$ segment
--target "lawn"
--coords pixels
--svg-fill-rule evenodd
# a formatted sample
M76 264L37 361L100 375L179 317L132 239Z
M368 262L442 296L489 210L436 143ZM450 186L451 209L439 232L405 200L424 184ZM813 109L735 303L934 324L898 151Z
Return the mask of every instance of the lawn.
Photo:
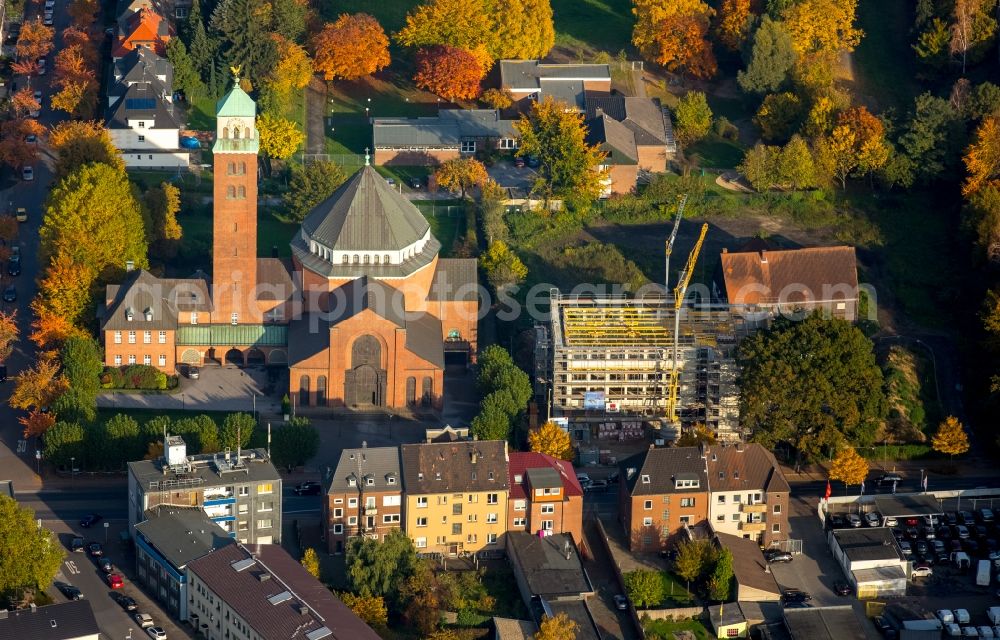
M644 622L643 626L648 638L653 634L665 640L672 640L674 637L673 632L688 631L692 633L697 640L710 640L713 636L707 627L701 622L696 620L692 620L676 622L663 620L651 620Z
M408 12L414 7L421 4L421 0L379 0L375 2L371 0L338 0L334 2L320 2L315 4L324 20L333 22L341 14L352 14L361 12L369 14L376 18L388 34L398 31L405 23L405 18Z
M687 154L701 167L717 169L733 169L743 160L744 148L737 143L711 133L708 137L690 146Z
M620 51L629 49L634 21L631 12L631 4L629 0L552 0L556 33L556 45L574 50L581 57L592 57L596 52L602 50L613 55Z
M451 257L457 240L463 239L466 234L466 219L464 205L459 201L414 201L414 203L423 214L430 224L432 234L441 242L442 248L440 253L441 257Z
M663 571L661 574L668 600L667 601L668 606L683 607L692 605L695 597L687 590L684 582L677 576L667 571Z
M327 120L326 131L326 153L336 155L344 155L351 154L355 155L364 154L367 147L371 151L372 143L372 129L365 118L351 115L335 115Z
M912 3L908 0L861 0L858 7L858 26L866 33L853 55L856 95L876 111L882 111L888 108L904 109L910 106L919 89L915 80L916 70L915 54L911 47L913 16Z
M207 96L203 96L190 102L187 117L187 125L190 129L200 131L216 131L215 116L217 99ZM285 106L283 116L299 124L300 128L304 126L305 112L305 91L295 91L292 98Z

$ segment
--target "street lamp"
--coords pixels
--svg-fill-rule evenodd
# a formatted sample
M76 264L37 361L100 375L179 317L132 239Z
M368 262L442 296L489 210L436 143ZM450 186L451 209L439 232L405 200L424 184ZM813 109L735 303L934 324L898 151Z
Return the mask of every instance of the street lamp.
M71 476L75 474L75 457L71 457Z

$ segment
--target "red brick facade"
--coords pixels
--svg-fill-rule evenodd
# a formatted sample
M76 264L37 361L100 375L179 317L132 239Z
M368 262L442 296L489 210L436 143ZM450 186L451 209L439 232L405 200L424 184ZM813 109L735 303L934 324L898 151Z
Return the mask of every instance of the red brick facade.
M210 322L220 324L231 323L234 312L239 323L261 322L257 306L248 303L254 298L257 282L257 155L250 153L227 153L214 155L213 268L213 297L214 307Z

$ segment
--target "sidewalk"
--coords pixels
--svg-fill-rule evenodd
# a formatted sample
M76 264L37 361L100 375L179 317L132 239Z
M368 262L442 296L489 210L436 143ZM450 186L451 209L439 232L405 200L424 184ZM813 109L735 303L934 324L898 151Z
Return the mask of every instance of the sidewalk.
M921 470L930 475L939 475L934 472L935 467L948 461L943 459L893 461L894 460L869 460L870 472L885 471L896 471L907 475L918 476ZM788 482L799 483L821 481L827 481L829 474L830 461L801 466L799 473L794 471L794 467L783 463L778 463ZM958 463L964 471L962 475L994 475L1000 478L1000 470L994 462L984 458L974 457L960 460Z

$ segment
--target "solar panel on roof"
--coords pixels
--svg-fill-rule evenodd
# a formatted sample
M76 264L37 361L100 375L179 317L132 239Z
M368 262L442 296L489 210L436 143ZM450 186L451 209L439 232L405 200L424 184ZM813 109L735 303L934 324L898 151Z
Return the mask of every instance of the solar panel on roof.
M155 108L157 100L149 98L132 98L130 99L126 99L126 109L147 110Z
M272 605L276 605L289 600L292 598L292 594L287 590L279 593L268 598L268 600Z
M325 626L318 629L311 631L306 634L306 638L309 640L319 640L328 636L332 635L332 631Z
M254 565L257 562L252 558L245 558L247 559L240 560L231 564L232 568L237 572L240 572Z

